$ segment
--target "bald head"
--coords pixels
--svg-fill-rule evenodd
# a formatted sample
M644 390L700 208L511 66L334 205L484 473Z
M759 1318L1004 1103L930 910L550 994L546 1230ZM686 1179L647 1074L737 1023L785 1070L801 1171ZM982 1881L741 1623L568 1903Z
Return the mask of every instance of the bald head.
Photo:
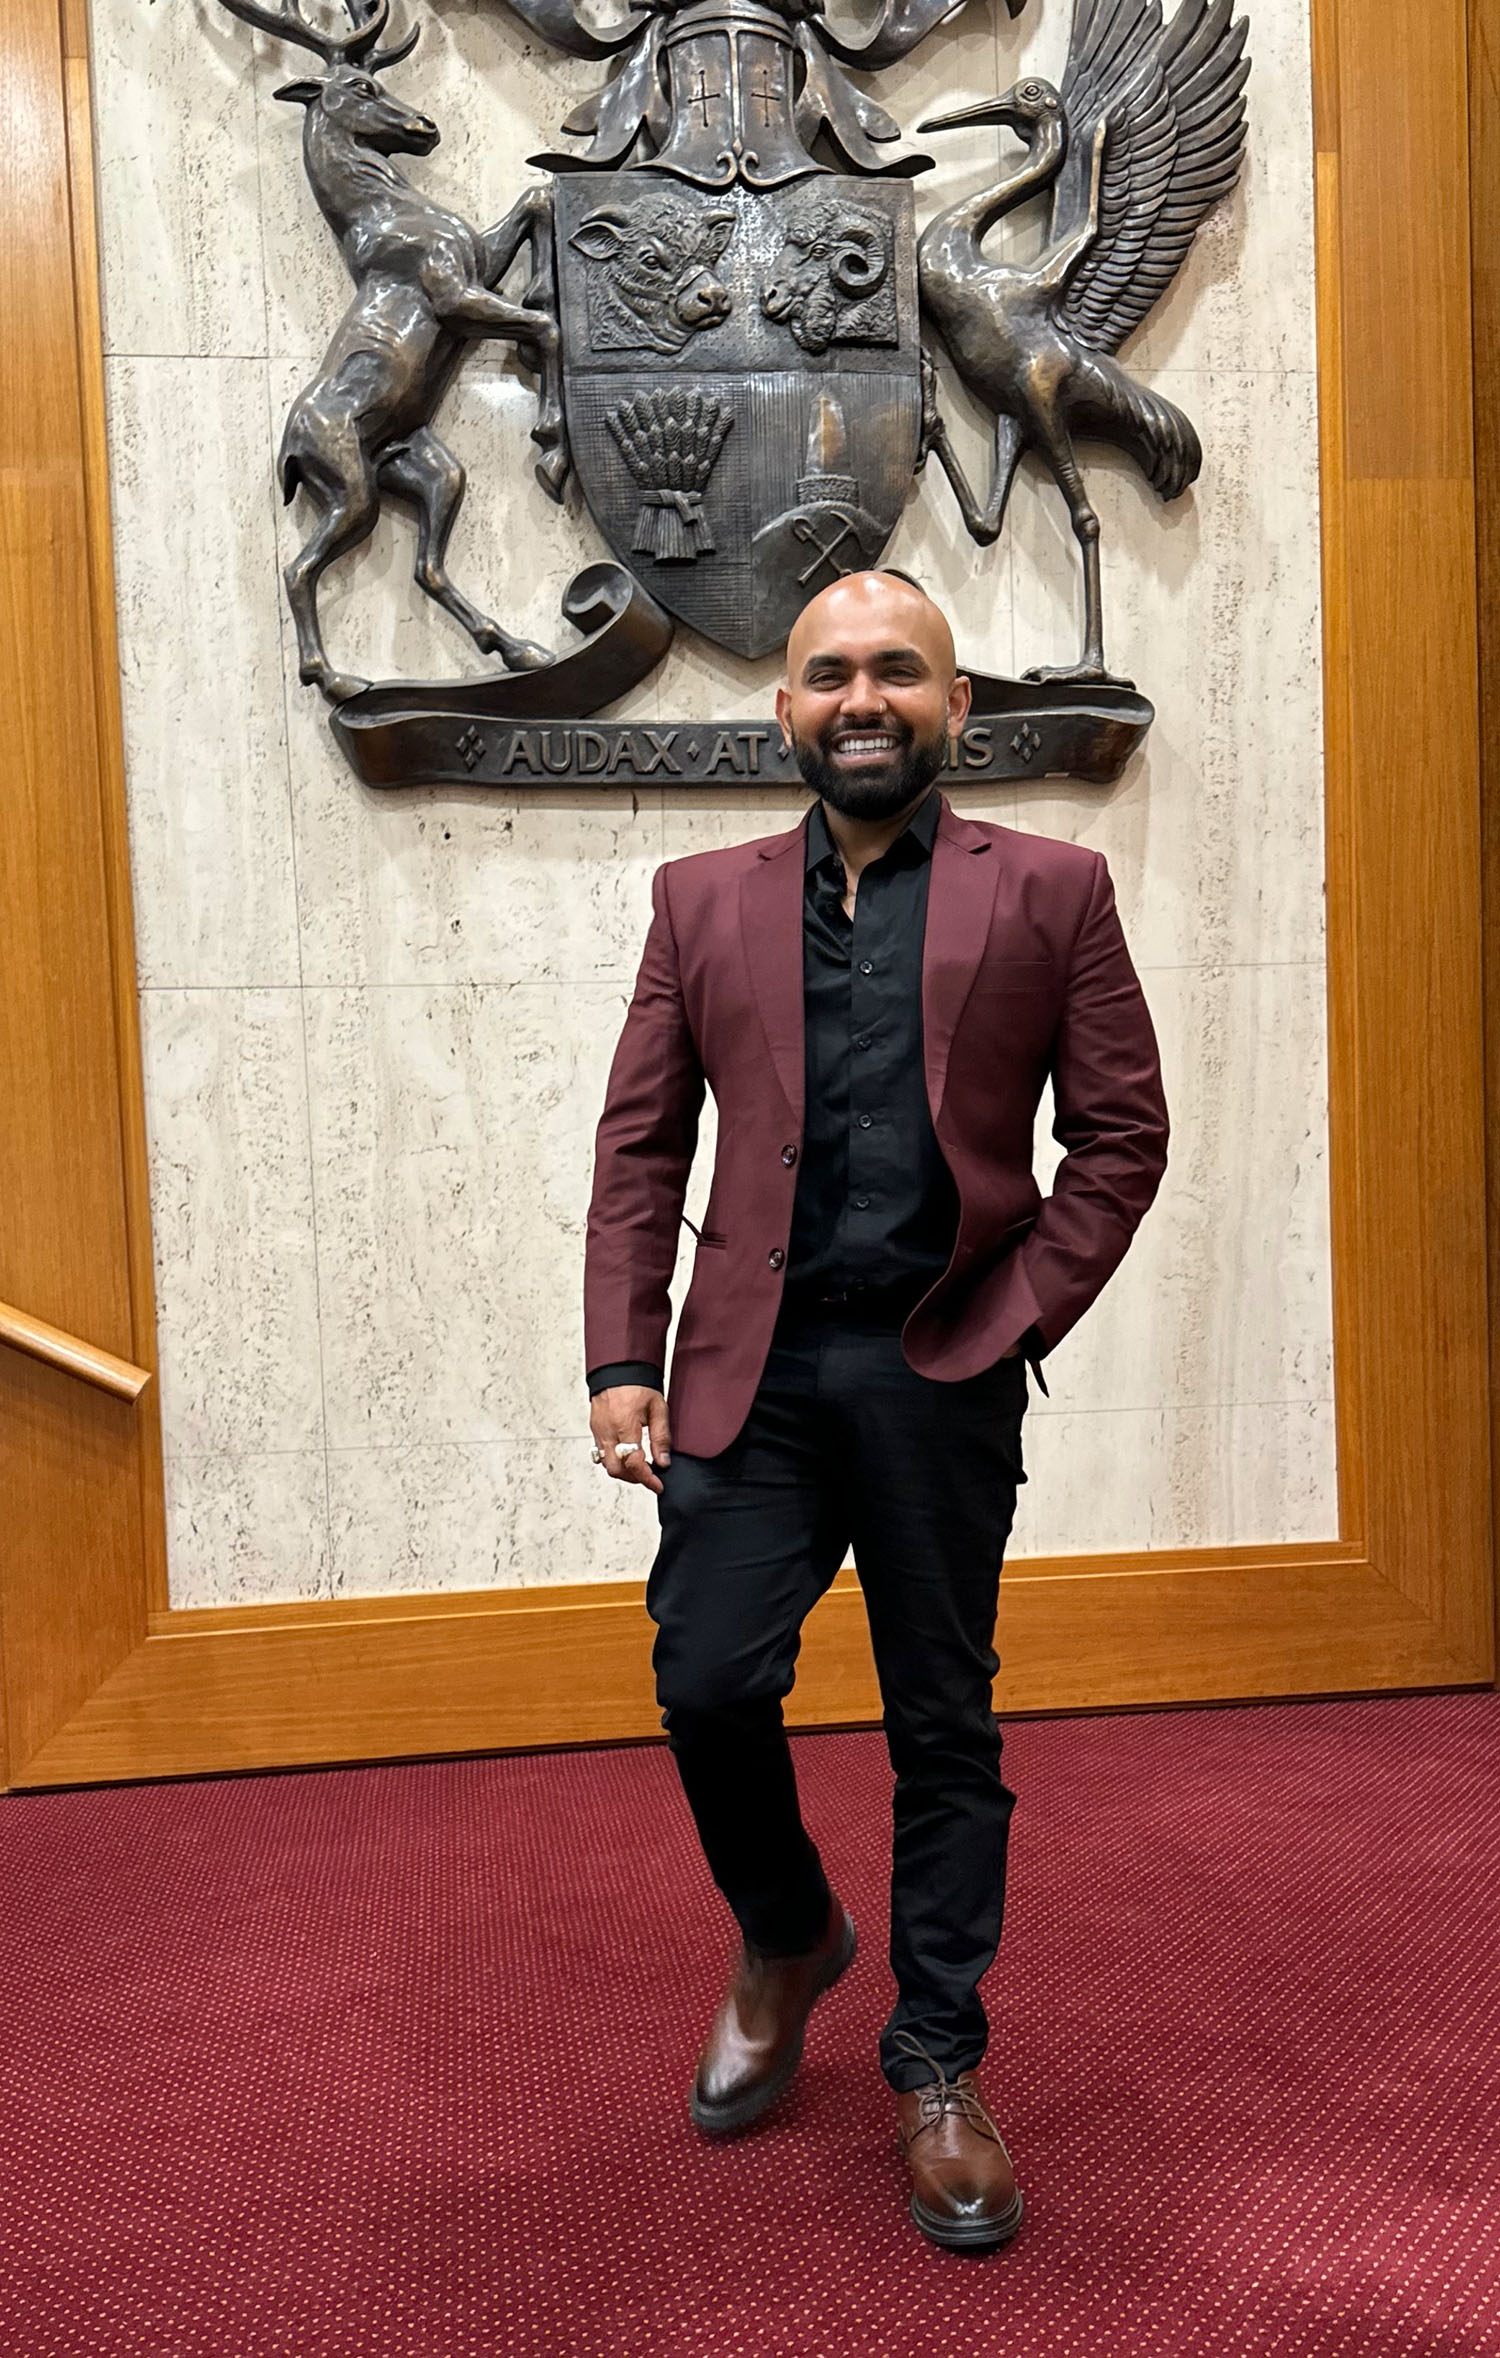
M957 674L952 636L944 615L923 590L890 574L867 570L838 579L804 608L788 640L786 678L777 694L776 714L803 776L831 811L880 825L914 806L944 766L950 737L961 730L970 702L970 682Z
M794 625L787 643L787 682L793 686L812 649L878 640L894 645L904 641L921 650L945 690L955 677L957 666L953 637L945 615L924 590L894 574L872 570L842 576L808 603Z

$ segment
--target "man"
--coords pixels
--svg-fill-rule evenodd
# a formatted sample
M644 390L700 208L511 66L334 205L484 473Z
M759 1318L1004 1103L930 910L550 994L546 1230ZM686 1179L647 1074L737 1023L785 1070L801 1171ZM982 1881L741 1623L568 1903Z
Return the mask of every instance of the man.
M585 1275L586 1343L596 1463L657 1493L661 1538L647 1594L663 1720L709 1865L744 1939L696 2070L691 2117L710 2136L742 2131L771 2106L795 2073L811 2006L853 1959L854 1933L802 1824L782 1717L803 1621L852 1545L871 1630L895 1781L891 1953L898 2000L880 2041L919 2226L937 2244L983 2250L1016 2232L1023 2198L975 2077L988 2031L977 1989L999 1942L1010 1809L991 1697L998 1579L1019 1483L1028 1373L1090 1305L1122 1257L1164 1171L1167 1125L1154 1034L1097 853L958 817L934 785L971 700L942 613L903 577L873 571L843 578L806 607L791 636L776 715L815 801L793 832L669 863L654 878L654 915L598 1131ZM720 1118L713 1185L663 1398L669 1284L706 1082ZM1064 1159L1045 1203L1032 1176L1033 1117L1050 1074Z

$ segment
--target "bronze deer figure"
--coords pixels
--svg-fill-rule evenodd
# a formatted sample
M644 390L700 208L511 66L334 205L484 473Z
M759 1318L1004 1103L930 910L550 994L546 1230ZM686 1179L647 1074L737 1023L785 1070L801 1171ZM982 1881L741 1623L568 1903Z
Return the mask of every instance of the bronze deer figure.
M440 138L437 125L381 88L379 72L409 55L419 32L382 51L391 0L375 0L347 35L327 35L308 21L298 0L273 8L255 0L221 0L242 21L319 56L326 72L279 88L275 96L305 106L303 161L314 196L341 246L356 292L314 379L299 393L287 417L277 463L286 502L302 487L318 512L315 529L283 575L298 640L300 678L334 701L345 701L366 683L336 671L325 653L317 613L317 586L324 568L369 537L387 493L413 505L419 526L414 578L474 639L512 670L538 668L553 660L548 649L512 635L464 598L445 571L445 550L465 490L465 471L429 423L471 340L508 338L532 356L541 380L534 439L544 451L537 475L551 495L560 498L569 467L562 408L559 333L554 306L551 200L541 187L525 192L502 222L484 234L412 187L390 157L429 154ZM523 245L529 245L533 276L520 306L494 293Z

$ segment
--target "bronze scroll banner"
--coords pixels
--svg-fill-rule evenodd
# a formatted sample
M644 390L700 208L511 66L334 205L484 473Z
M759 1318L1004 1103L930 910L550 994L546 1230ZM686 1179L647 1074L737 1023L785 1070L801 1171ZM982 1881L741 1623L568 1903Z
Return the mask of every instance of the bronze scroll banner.
M372 787L457 784L500 789L695 786L724 789L793 782L797 774L773 720L731 720L654 724L496 715L482 710L482 691L500 682L450 688L376 687L334 710L333 731L360 782ZM1011 682L974 677L975 709L950 751L946 774L953 785L1067 776L1103 786L1115 781L1151 726L1153 707L1134 691L1101 684Z

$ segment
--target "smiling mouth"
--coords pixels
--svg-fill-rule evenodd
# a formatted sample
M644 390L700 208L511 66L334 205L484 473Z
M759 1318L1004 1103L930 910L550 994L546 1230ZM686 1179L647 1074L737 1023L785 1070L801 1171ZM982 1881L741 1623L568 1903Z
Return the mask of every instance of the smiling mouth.
M835 736L830 743L830 750L837 758L847 761L886 759L900 751L900 738L889 732L847 732Z

